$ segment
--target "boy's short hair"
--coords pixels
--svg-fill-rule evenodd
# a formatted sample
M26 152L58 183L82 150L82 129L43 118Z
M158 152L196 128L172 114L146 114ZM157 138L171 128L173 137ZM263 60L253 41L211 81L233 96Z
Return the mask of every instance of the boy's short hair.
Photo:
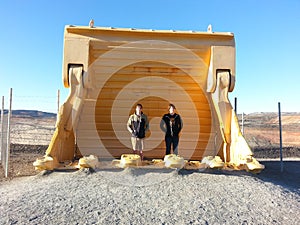
M139 103L135 106L137 107L138 106L142 109L143 108L142 104Z
M174 104L169 104L168 108L169 110L172 106L173 109L177 109L176 108Z

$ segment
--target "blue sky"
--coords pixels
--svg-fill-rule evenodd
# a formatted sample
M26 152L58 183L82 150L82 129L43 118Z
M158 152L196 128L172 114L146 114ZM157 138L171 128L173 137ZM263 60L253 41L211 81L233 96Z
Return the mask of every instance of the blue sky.
M231 0L213 0L209 1L193 0L181 1L175 0L129 1L79 1L55 0L49 1L27 0L0 0L0 25L1 29L0 38L0 67L0 95L8 99L9 88L13 88L13 109L38 109L46 111L56 111L56 90L61 89L61 103L65 100L69 90L64 88L61 80L63 45L63 34L65 25L87 25L92 17L95 21L95 26L102 26L159 29L206 31L208 25L212 23L213 31L230 32L235 33L236 47L236 83L235 90L229 95L232 101L236 96L238 100L238 112L276 112L278 108L278 102L281 102L281 108L283 112L300 112L299 98L300 94L300 71L298 67L300 63L300 0L245 0L241 1Z

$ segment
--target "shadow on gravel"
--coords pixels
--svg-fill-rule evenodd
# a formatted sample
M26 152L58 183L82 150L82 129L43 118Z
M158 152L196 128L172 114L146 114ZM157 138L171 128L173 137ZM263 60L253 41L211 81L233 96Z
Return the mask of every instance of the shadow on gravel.
M265 182L269 182L282 187L283 188L295 193L300 194L300 161L293 161L291 160L283 162L283 172L281 172L281 166L280 161L271 160L273 161L259 161L266 167L262 172L258 174L254 174L249 172L243 171L233 171L213 169L206 169L202 171L196 170L185 170L183 169L179 171L179 175L188 175L194 173L206 173L219 175L240 176L250 176L261 180Z
M270 182L283 187L284 188L288 189L293 192L300 194L300 161L295 161L289 160L291 161L283 161L283 172L281 172L281 166L280 161L261 161L262 164L265 165L265 169L259 174L256 177L266 182Z
M113 172L126 174L130 174L134 176L142 176L149 173L163 174L170 173L177 173L182 176L189 175L195 173L203 173L219 175L236 176L250 176L256 179L259 179L265 182L269 182L274 184L280 186L285 189L300 195L300 161L293 161L291 160L283 162L283 172L281 172L281 165L279 160L264 160L260 161L266 168L258 174L254 174L250 172L233 170L210 169L198 170L175 169L161 168L149 168L144 167L136 168L124 168L126 169L118 168L98 168L94 171L89 169L76 170L80 173L90 174L99 172L104 171L109 172ZM54 172L76 172L73 170L57 170ZM43 175L48 175L47 173Z

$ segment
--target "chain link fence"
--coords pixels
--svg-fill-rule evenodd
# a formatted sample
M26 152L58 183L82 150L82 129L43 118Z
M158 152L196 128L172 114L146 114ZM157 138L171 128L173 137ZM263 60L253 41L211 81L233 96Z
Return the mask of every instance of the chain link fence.
M56 114L59 104L59 90L58 95L48 96L13 96L12 101L12 113L9 121L9 100L6 100L6 105L2 104L0 130L0 161L1 163L0 176L12 177L16 176L29 175L33 174L34 168L32 165L36 158L43 156L50 142L55 129L56 119ZM253 113L245 115L239 114L238 118L246 140L253 151L256 158L279 158L279 136L278 113ZM282 113L284 121L283 126L283 157L300 157L300 152L298 144L300 141L299 135L300 125L300 113ZM23 103L26 111L13 108L21 102ZM29 105L35 108L26 107L24 105ZM23 163L23 167L19 166ZM24 170L24 166L28 167Z
M59 90L57 96L12 96L12 90L11 88L10 98L5 100L3 95L2 98L2 108L0 108L1 112L0 137L0 160L1 164L0 177L2 173L6 177L11 177L16 175L16 173L23 174L23 171L18 171L18 164L27 163L31 168L35 157L42 156L50 142L55 129L56 118L56 114L59 104ZM26 109L27 110L14 109L15 106ZM33 110L28 108L33 106Z
M239 121L243 135L253 152L255 157L259 159L266 158L280 158L280 144L279 117L278 113L274 112L269 112L267 113L261 112L257 113L243 114L238 114ZM292 112L283 112L281 114L282 122L281 126L282 132L282 148L283 158L300 158L300 145L299 147L300 139L299 133L300 131L300 113Z

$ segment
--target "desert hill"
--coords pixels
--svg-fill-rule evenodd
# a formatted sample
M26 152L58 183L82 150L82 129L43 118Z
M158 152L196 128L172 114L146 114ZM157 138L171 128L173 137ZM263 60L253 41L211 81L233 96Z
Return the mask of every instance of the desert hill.
M11 124L11 128L10 126L11 131L10 136L12 145L13 144L38 145L48 145L51 139L53 133L55 129L56 117L56 113L43 112L35 110L13 110L12 113ZM4 130L6 130L7 120L7 109L4 113Z
M44 112L36 110L12 110L12 116L18 118L56 118L56 113ZM7 110L3 110L5 111L3 112L7 114ZM1 109L0 111L1 113Z
M252 148L263 147L278 147L280 142L279 129L279 118L277 113L253 113L251 114L244 115L244 135L248 143ZM282 136L283 146L287 147L288 146L296 147L300 147L300 113L282 113L281 118L282 132ZM238 115L241 128L242 120L241 121L242 115Z

